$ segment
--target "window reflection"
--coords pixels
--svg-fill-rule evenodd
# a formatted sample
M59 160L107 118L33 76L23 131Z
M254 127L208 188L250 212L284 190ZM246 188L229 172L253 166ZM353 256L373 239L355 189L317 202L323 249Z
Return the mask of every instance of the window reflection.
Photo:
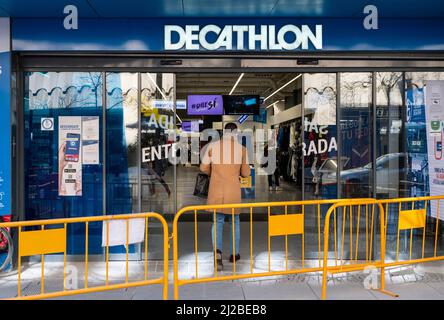
M138 174L138 103L137 74L133 73L108 73L106 78L107 98L106 121L107 143L107 162L106 166L107 178L107 214L112 214L138 212L137 200Z
M307 200L312 197L331 198L337 198L337 169L336 106L336 74L320 73L315 74L306 74L304 77L304 96L305 100L304 107L304 143L303 147L304 153L305 181L305 196Z
M101 152L102 146L101 126L102 118L102 73L96 72L25 72L24 77L24 151L26 155L24 159L25 191L25 220L64 218L95 215L102 215L102 165L103 161ZM83 193L75 196L64 196L59 194L59 117L90 117L98 117L99 151L99 163L82 165L81 189ZM82 254L85 248L84 239L85 230L83 225L79 224L68 225L67 254ZM89 230L89 250L90 254L101 253L101 224L91 223ZM42 118L52 119L53 126L50 130L42 128Z
M406 137L408 157L407 186L407 191L408 195L414 197L432 194L429 184L429 158L434 155L434 147L432 137L428 137L426 123L427 118L426 113L425 98L426 82L429 80L444 80L444 73L440 72L405 72L406 84L406 102L407 106L406 123Z
M165 146L172 143L175 138L174 88L174 74L168 74L142 73L141 114L141 145L142 149L147 149L149 155L148 159L142 159L141 168L141 193L142 211L152 211L164 213L174 213L174 167L168 160L167 154L163 151ZM161 150L160 154L155 154L156 150Z
M340 174L341 182L341 191L342 197L368 197L372 195L372 168L368 165L372 160L371 118L372 96L372 73L341 73L340 76L340 103L341 155L342 169Z
M403 105L403 74L400 72L376 72L376 130L378 139L376 145L376 196L379 198L394 198L408 196L407 187L407 173L409 167L405 140L406 118L406 111Z

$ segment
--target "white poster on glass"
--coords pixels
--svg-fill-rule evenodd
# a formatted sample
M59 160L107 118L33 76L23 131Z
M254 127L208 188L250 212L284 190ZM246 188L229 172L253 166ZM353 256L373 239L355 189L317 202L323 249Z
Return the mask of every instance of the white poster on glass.
M99 117L95 116L83 116L82 119L82 163L85 165L94 165L99 164Z
M425 82L425 99L426 119L427 141L429 175L430 196L444 195L444 168L443 145L444 104L444 81L440 80L431 80ZM436 218L437 201L431 201L431 215ZM444 221L444 215L440 215L440 219Z
M80 153L82 141L82 118L77 116L60 116L58 119L59 140L58 163L58 177L59 181L58 186L58 192L59 196L82 196L82 153Z
M118 220L104 221L102 229L102 247L113 246L131 244L140 243L144 241L145 237L145 218L133 218L135 219L123 220ZM128 233L128 239L127 236L127 231Z

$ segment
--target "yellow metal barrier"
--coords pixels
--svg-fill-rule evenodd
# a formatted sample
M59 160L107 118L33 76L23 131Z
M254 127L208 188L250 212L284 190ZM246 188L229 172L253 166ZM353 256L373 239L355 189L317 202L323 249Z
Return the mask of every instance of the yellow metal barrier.
M444 196L428 196L424 197L406 198L377 200L384 207L385 213L385 229L384 236L386 244L389 248L390 254L386 256L385 265L387 267L397 266L427 262L439 260L444 260L444 247L439 246L438 238L440 230L439 225L440 217L444 216L440 212L441 204ZM399 249L402 242L404 245L404 250ZM431 215L426 215L428 211Z
M18 263L17 286L17 296L11 299L36 299L53 298L71 295L81 294L155 284L163 284L163 299L168 299L168 227L164 218L156 213L141 213L137 214L130 214L72 218L16 222L0 223L0 227L18 229ZM66 259L67 237L67 227L73 224L83 224L85 228L84 288L68 290L66 285L67 277L67 263ZM106 228L105 259L105 284L91 287L88 282L89 260L89 227L92 222L103 222L103 228ZM125 221L124 231L126 236L125 246L126 250L125 257L125 282L114 284L109 284L109 269L110 225L111 221ZM143 280L129 281L129 265L130 223L134 218L144 221L144 274ZM163 231L163 276L155 279L149 279L148 274L148 225L149 219L155 219L161 223ZM41 255L40 293L33 295L22 295L22 257ZM63 291L45 292L45 254L57 254L63 253ZM36 230L25 230L33 228L39 228Z
M370 267L381 269L381 274L384 275L385 247L385 216L382 204L373 199L362 199L354 200L350 199L349 201L336 203L329 208L325 218L324 231L324 239L322 281L322 299L326 299L328 274L351 272L360 271ZM335 251L335 256L333 260L328 258L329 247L331 246L330 239L332 233L330 229L332 219L334 221L333 232ZM379 291L393 296L393 294L385 290L384 276L381 276L380 283ZM337 243L340 249L336 250Z
M173 256L174 278L174 298L179 299L179 287L188 284L262 277L297 274L322 271L322 234L323 214L327 208L336 203L348 202L349 200L319 200L272 202L214 205L202 205L185 207L176 214L173 224ZM233 220L236 211L242 211L249 218L249 263L242 271L237 268L238 264L234 257L231 272L219 272L216 267L216 245L211 249L213 258L211 270L205 275L199 274L199 254L198 217L209 216L214 224L217 214L222 208L226 212L231 210L231 216ZM194 263L195 271L191 278L179 278L179 236L179 222L182 216L187 213L192 215L194 232ZM265 262L257 273L253 265L259 260L254 258L253 221L254 210L262 210L267 219L267 245ZM284 266L280 268L272 267L271 251L271 240L279 238L283 239L284 254ZM305 250L305 243L307 224L307 219L311 219L312 225L317 240L315 244L310 243L317 255L314 259L310 259L310 265L306 264ZM290 236L300 238L298 254L300 254L300 265L289 265L289 246L288 242ZM232 224L232 252L235 252L235 223ZM213 239L216 244L217 228L214 229ZM337 246L335 241L335 256L337 256Z
M439 223L441 202L444 200L444 196L427 196L423 197L388 199L377 200L371 199L350 200L346 202L339 202L331 206L326 215L324 229L323 270L322 298L326 299L327 281L328 274L358 271L373 267L381 270L379 291L395 297L398 295L385 289L385 269L389 267L397 267L410 264L414 264L440 260L444 260L444 247L439 247ZM338 229L339 239L334 235L335 243L340 240L341 244L340 256L335 258L333 262L328 259L329 241L331 235L330 226L332 216L335 224L334 230L337 230L336 221L342 213L342 231ZM349 238L349 251L348 260L344 259L345 238ZM358 245L363 232L365 236L365 254ZM346 229L346 222L347 216L349 229L348 235ZM400 249L400 243L404 241L404 250ZM365 224L365 230L361 230L363 219ZM361 218L365 211L365 219ZM356 248L353 253L353 244ZM377 258L371 255L378 254ZM379 226L379 230L375 229Z
M322 298L326 299L328 274L333 274L360 271L370 267L381 269L380 283L378 290L388 295L397 295L385 290L385 268L444 259L444 247L440 247L438 239L439 233L440 208L444 196L423 197L377 200L373 199L346 199L294 201L192 206L181 209L174 218L172 235L173 243L174 298L179 299L179 287L188 284L317 272L322 272ZM29 299L50 298L154 284L163 284L163 298L168 299L168 227L163 217L155 213L142 213L138 214L1 223L0 227L18 229L18 291L16 299ZM223 209L231 211L232 220L239 210L249 217L249 251L248 264L243 270L235 259L229 272L218 272L215 267L216 247L212 248L212 267L206 275L199 274L199 250L198 217L208 216L214 224L218 212ZM133 282L129 281L129 246L126 245L125 283L109 284L109 220L124 220L126 224L126 243L129 243L129 219L145 219L145 239L144 280ZM66 289L66 253L67 225L82 222L85 226L85 271L84 288L72 290ZM92 287L88 286L88 225L93 222L103 222L106 226L106 244L105 249L106 277L104 285ZM179 269L179 221L187 213L192 215L194 232L194 274L189 278L180 278ZM163 277L148 280L148 218L154 218L161 222L163 229ZM41 286L40 293L32 296L23 296L21 288L21 257L41 255ZM63 290L56 292L45 292L45 254L63 253L64 261ZM263 266L254 265L261 259L256 259L253 233L254 229L253 216L261 209L267 221L265 250ZM281 239L284 250L284 265L280 268L272 265L272 253L271 244L273 239ZM307 261L306 256L307 238L312 235L307 232L307 228L313 228L315 236L308 243L316 254ZM290 261L289 237L297 238L297 250L291 250L297 257L296 261ZM232 222L232 251L235 252L235 224ZM217 228L214 228L213 241L217 240ZM29 227L40 227L36 230L27 230Z

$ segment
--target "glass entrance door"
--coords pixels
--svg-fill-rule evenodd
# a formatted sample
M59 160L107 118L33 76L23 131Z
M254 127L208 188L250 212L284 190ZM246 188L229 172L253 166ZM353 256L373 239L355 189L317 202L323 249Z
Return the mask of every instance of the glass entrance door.
M106 214L120 214L144 212L156 212L162 214L175 214L175 168L168 159L170 152L169 148L175 138L174 79L173 74L115 72L106 74L106 209ZM161 236L160 227L153 222L149 224L150 244L149 257L153 258L151 253L157 256L156 238ZM126 252L124 246L112 248L112 259L119 259L124 258L121 254ZM130 249L133 259L141 259L141 245L132 245Z
M141 92L140 111L140 125L139 129L141 149L139 166L140 170L140 190L139 203L141 212L156 212L162 214L173 214L177 211L176 198L176 167L169 159L173 153L171 147L176 138L176 122L181 120L176 116L175 99L175 75L170 73L140 73ZM159 259L163 256L162 247L162 225L154 221L149 224L148 240L149 244L148 259Z
M171 146L175 140L176 128L176 116L174 104L175 93L174 82L174 74L166 73L141 73L141 80L140 128L139 128L141 148L140 158L140 207L142 212L146 212L153 211L162 214L174 214L176 211L175 192L176 180L176 172L175 167L169 160L172 151Z

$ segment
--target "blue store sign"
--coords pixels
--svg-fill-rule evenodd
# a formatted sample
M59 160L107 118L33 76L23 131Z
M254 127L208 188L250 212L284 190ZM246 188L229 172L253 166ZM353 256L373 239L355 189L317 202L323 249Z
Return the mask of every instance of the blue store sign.
M363 18L200 18L101 19L80 19L76 30L66 30L63 26L63 19L57 18L40 19L36 18L14 18L12 24L13 50L22 51L99 51L182 52L214 51L243 52L249 51L260 52L329 51L384 51L391 50L414 51L429 51L444 50L444 39L442 35L444 28L444 20L435 18L423 19L397 19L383 18L379 19L379 30L366 30L363 25Z

